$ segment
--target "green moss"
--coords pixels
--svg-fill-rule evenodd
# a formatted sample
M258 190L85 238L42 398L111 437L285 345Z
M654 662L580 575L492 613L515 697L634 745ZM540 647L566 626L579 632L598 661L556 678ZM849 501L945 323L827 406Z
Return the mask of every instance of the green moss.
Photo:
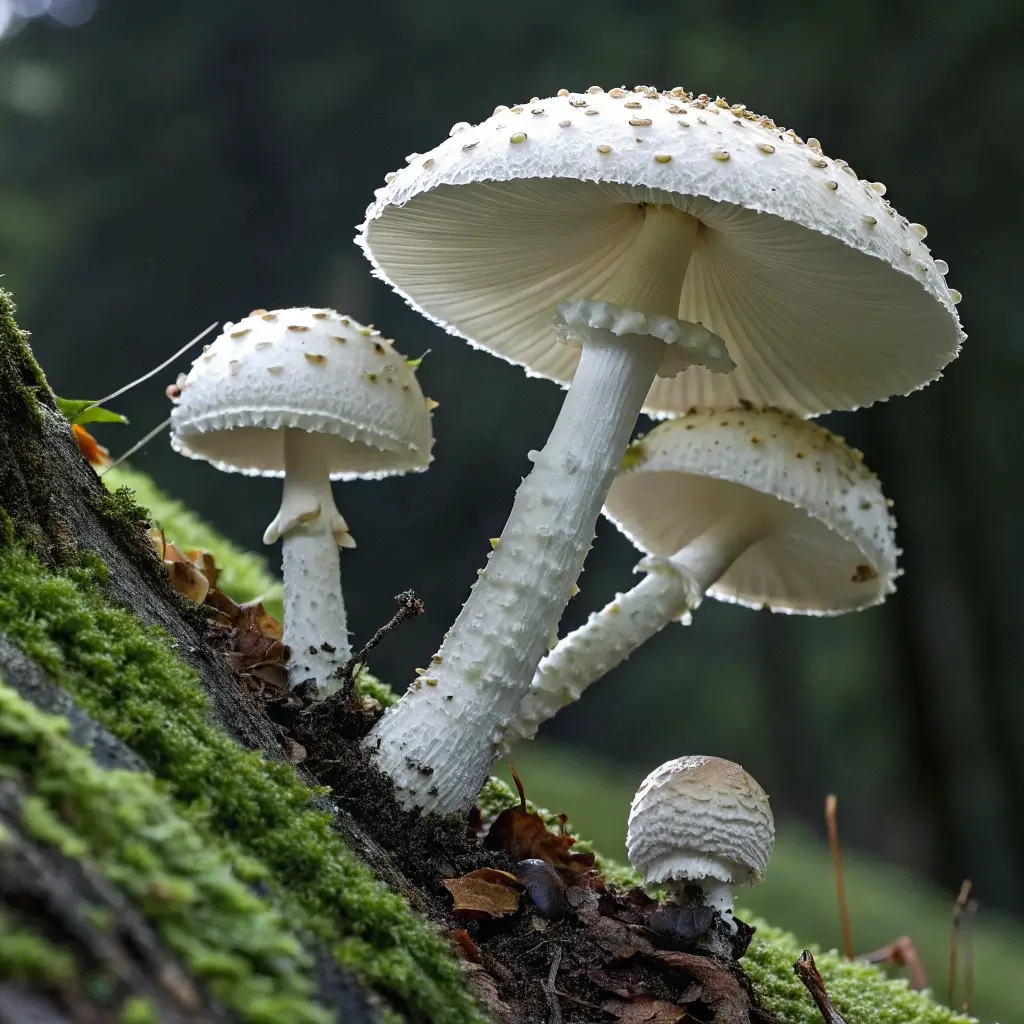
M102 477L104 484L116 494L123 488L131 488L136 501L148 510L153 523L163 529L166 537L180 548L208 550L214 553L220 575L218 587L239 603L261 599L270 614L281 617L283 607L283 590L279 581L270 573L266 561L257 555L242 550L222 536L217 530L177 501L164 494L147 475L123 465L108 470Z
M21 547L9 546L0 551L0 629L76 697L80 704L110 731L137 751L198 829L208 837L229 841L268 868L267 881L296 927L310 928L335 948L342 963L413 1019L448 1024L481 1020L447 945L369 871L332 833L329 815L310 809L311 792L289 765L271 762L236 745L209 721L205 698L193 673L172 655L168 637L144 627L130 613L108 605L102 594L103 571L94 564L52 573ZM231 958L209 960L208 969L230 978L240 965ZM176 883L170 889L173 900L188 900L188 893ZM40 828L55 828L54 823L39 815Z
M23 418L34 424L42 422L38 406L40 401L54 408L54 399L41 369L32 354L27 342L27 334L20 329L14 318L16 306L10 293L0 288L0 360L3 364L3 378L6 385L2 399L7 414Z
M935 1003L927 993L911 991L904 979L893 980L873 965L846 961L835 952L822 952L814 946L810 948L836 1008L849 1024L950 1024L974 1020ZM758 931L742 963L766 1006L786 1024L821 1024L821 1016L793 969L793 965L805 947L792 935L758 920L753 920Z
M219 1001L245 1021L266 1022L283 1019L310 1024L329 1024L334 1014L310 1001L314 991L311 960L279 911L253 894L232 869L233 848L203 836L195 824L180 814L152 777L139 772L105 771L66 737L67 721L41 712L0 681L0 763L30 794L24 802L22 822L26 832L39 842L57 846L65 856L92 863L123 890L168 944Z
M59 947L33 929L14 920L4 909L0 907L0 979L15 981L33 981L59 985L68 983L76 977L76 964L72 955Z
M142 997L131 997L125 1002L120 1018L121 1024L160 1024L160 1015L156 1008L149 1000Z
M937 1024L965 1020L921 994L910 992L903 982L889 980L883 971L870 965L848 964L833 954L823 954L818 962L832 991L833 985L849 1024ZM144 474L118 469L103 478L113 486L132 485L142 502L154 508L154 519L162 524L169 537L186 546L211 550L225 573L224 580L249 581L251 597L278 585L261 561L241 551L179 503L165 497ZM783 1024L820 1024L820 1017L793 971L793 965L803 948L793 936L758 921L758 933L744 963L766 1003L777 1013ZM518 795L500 779L492 778L477 799L486 820L518 802ZM365 672L357 678L357 689L387 707L394 703L395 696L386 684ZM598 854L598 864L610 881L626 888L640 881L634 870ZM552 828L561 826L559 816L530 804ZM341 955L357 967L364 951L341 948ZM581 840L575 849L588 850L591 845ZM233 593L236 600L249 598ZM237 577L227 575L237 570Z

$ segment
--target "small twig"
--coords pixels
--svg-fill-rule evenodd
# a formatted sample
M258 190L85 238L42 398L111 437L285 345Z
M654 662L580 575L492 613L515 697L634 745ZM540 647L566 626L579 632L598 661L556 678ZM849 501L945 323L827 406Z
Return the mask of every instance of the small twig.
M915 946L909 936L904 935L877 950L858 956L859 960L875 964L892 964L906 969L910 988L916 991L922 991L928 987L927 974Z
M554 993L560 998L565 999L576 1004L602 1013L609 1017L614 1017L615 1015L601 1006L576 997L560 990L554 989Z
M844 957L848 960L854 959L854 948L851 925L847 902L841 852L838 833L837 814L837 796L829 793L825 802L825 815L828 839L832 857L835 879L837 900L842 933Z
M217 327L218 323L214 322L184 346L163 362L140 377L101 399L82 408L75 416L73 422L86 412L119 397L139 384L147 380L168 366L206 336Z
M114 460L101 471L98 475L102 477L110 470L115 468L120 465L126 460L135 454L165 429L170 426L171 420L169 417L163 421L156 427L151 430L139 441L134 444L125 452Z
M549 1017L548 1024L562 1024L562 1017L555 984L560 967L562 956L562 950L561 946L556 946L544 990L551 1012Z
M969 907L972 884L971 879L965 879L962 883L953 907L949 936L949 965L947 1003L951 1008L955 1005L956 984L959 953L959 934Z
M809 950L805 950L794 964L794 970L800 980L808 990L826 1024L846 1024L845 1020L834 1007L825 988L824 982Z
M388 622L377 630L366 644L352 659L346 667L344 689L350 690L359 671L366 666L369 653L374 649L407 619L414 618L425 612L423 603L411 589L394 596L399 605L398 610Z

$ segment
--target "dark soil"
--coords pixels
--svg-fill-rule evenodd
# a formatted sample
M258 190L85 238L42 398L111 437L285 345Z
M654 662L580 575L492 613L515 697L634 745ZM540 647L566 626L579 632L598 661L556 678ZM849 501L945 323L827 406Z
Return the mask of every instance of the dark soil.
M421 908L451 939L486 1010L498 1024L577 1024L621 1021L666 1024L684 1020L734 1024L773 1024L775 1019L761 1006L738 962L754 931L741 922L738 936L729 936L719 915L703 907L685 908L653 902L639 889L624 891L608 884L582 855L576 863L515 859L498 829L488 832L475 813L476 829L467 820L403 811L394 800L391 781L379 771L359 742L380 715L377 704L353 694L341 694L320 703L279 687L260 683L255 685L269 718L281 729L284 749L295 743L305 754L302 769L332 791L332 799L378 844L387 850L400 872L422 896ZM453 898L441 882L487 867L518 876L522 893L518 910L506 917L452 912Z

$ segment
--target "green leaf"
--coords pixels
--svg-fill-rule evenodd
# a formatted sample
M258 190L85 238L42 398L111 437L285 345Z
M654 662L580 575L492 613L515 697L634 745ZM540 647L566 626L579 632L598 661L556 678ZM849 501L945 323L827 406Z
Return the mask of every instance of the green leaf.
M57 402L59 410L70 422L82 425L92 422L109 422L127 424L129 419L122 415L100 406L94 406L91 400L70 400L57 397Z

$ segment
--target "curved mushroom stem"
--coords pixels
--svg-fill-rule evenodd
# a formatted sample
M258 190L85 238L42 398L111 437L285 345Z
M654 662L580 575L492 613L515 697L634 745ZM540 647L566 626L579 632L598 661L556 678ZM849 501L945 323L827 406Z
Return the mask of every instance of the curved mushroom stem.
M594 537L596 521L645 398L666 355L666 344L649 333L584 328L575 336L582 345L581 359L544 451L535 454L533 470L520 487L500 540L426 674L421 676L364 740L395 784L397 799L406 807L446 813L467 813L499 752L503 726L527 692L540 659L564 609ZM605 300L619 304L640 323L646 316L677 317L684 277L698 238L699 222L672 208L639 203L636 233L601 287ZM678 369L724 350L719 341L682 359Z
M285 595L284 641L291 649L289 672L291 686L313 680L318 691L325 694L336 688L338 676L351 657L345 608L341 587L338 548L356 546L334 501L329 472L330 437L295 429L284 430L285 472L281 506L277 515L264 533L264 542L270 544L282 537L283 574Z
M707 589L720 579L743 553L765 535L771 525L762 512L738 510L704 532L670 558L652 556L641 560L636 569L648 574L640 584L591 615L583 626L564 637L540 663L532 684L513 718L504 727L503 750L520 740L533 738L541 724L578 699L586 688L628 658L639 647L673 621L681 620L699 605Z

